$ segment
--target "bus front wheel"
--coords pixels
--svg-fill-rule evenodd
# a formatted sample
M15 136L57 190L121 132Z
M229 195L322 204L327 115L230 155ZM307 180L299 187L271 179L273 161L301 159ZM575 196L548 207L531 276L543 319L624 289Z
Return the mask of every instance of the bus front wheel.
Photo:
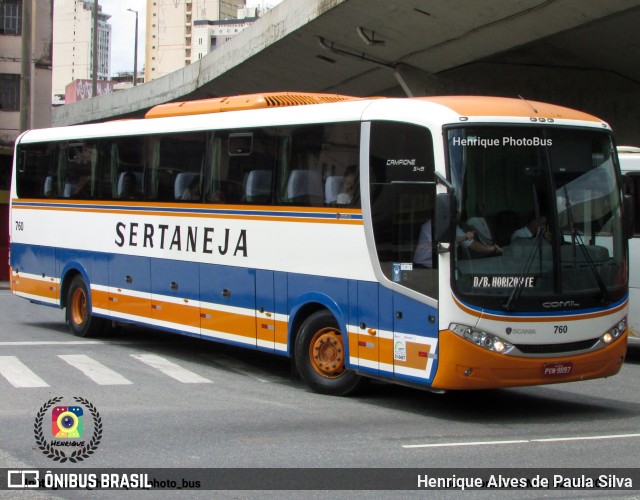
M343 336L333 315L324 309L311 315L301 324L295 346L294 357L299 374L305 383L313 390L320 393L341 396L346 395L354 391L361 384L361 377L346 369Z
M66 304L66 313L65 311L66 322L70 330L74 335L82 337L91 337L99 335L104 330L105 322L103 319L92 316L89 304L89 294L88 289L84 280L80 275L76 275L72 280L68 290Z

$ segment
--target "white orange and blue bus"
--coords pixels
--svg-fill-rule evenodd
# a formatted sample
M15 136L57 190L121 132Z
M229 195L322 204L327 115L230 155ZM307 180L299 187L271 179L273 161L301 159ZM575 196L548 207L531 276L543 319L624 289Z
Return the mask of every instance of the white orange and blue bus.
M631 305L640 303L640 267L639 263L640 253L640 200L638 196L640 192L640 148L631 146L619 146L617 149L621 171L624 183L623 190L631 196L634 204L633 215L633 236L629 241L629 260L630 264L629 275L629 300ZM640 344L640 310L630 307L628 319L628 338L629 344Z
M364 99L333 95L280 93L231 97L162 105L150 110L145 118L29 131L17 138L11 194L11 286L13 293L37 303L63 308L70 331L79 336L97 335L113 322L138 324L291 357L302 379L315 391L341 395L353 391L365 376L432 390L475 389L555 383L611 376L619 371L626 355L628 290L627 224L616 150L610 127L594 116L562 107L519 99L480 97L384 98ZM415 257L418 245L426 245L429 263ZM528 238L521 234L535 225Z

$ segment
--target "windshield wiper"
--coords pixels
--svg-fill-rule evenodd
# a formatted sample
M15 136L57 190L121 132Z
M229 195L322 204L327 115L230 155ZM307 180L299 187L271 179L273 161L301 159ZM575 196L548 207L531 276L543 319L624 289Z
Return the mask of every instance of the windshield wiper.
M601 301L604 302L608 301L609 295L607 288L598 270L590 256L585 244L580 233L575 227L574 222L571 203L569 198L569 194L566 185L563 187L566 203L567 215L571 234L572 244L574 255L574 268L576 265L576 259L575 250L576 244L581 249L587 263L596 281L601 292Z

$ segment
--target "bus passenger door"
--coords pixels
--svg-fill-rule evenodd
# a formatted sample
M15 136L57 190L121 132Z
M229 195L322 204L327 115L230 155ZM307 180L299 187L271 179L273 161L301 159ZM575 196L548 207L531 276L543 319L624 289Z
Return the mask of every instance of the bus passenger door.
M108 295L109 307L112 318L144 323L148 323L151 316L150 258L125 255L112 255L109 262L109 288Z
M275 308L274 285L274 273L270 271L256 270L256 291L257 345L258 349L270 352L274 352L275 348Z
M436 354L437 350L438 328L437 313L436 309L396 292L393 298L394 311L393 346L394 374L396 378L404 379L420 383L431 382L435 373Z
M165 328L176 330L194 336L200 337L199 281L198 264L190 262L171 260L152 259L151 264L151 315L156 325Z
M201 332L202 337L245 346L256 346L256 270L239 267L206 264L199 264L200 268Z

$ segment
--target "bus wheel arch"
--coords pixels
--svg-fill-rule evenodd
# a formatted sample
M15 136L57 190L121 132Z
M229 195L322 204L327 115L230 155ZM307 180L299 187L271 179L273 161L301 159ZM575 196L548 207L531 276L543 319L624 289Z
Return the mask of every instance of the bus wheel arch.
M100 335L105 329L106 321L93 315L90 289L85 278L81 272L77 270L66 272L61 289L61 307L65 308L65 321L72 334L83 337L92 337Z
M360 386L361 377L346 368L346 350L345 345L347 341L334 314L319 304L315 307L306 309L306 314L297 314L292 327L295 337L293 347L293 357L298 373L306 384L313 390L320 393L341 396L346 395L356 390Z

